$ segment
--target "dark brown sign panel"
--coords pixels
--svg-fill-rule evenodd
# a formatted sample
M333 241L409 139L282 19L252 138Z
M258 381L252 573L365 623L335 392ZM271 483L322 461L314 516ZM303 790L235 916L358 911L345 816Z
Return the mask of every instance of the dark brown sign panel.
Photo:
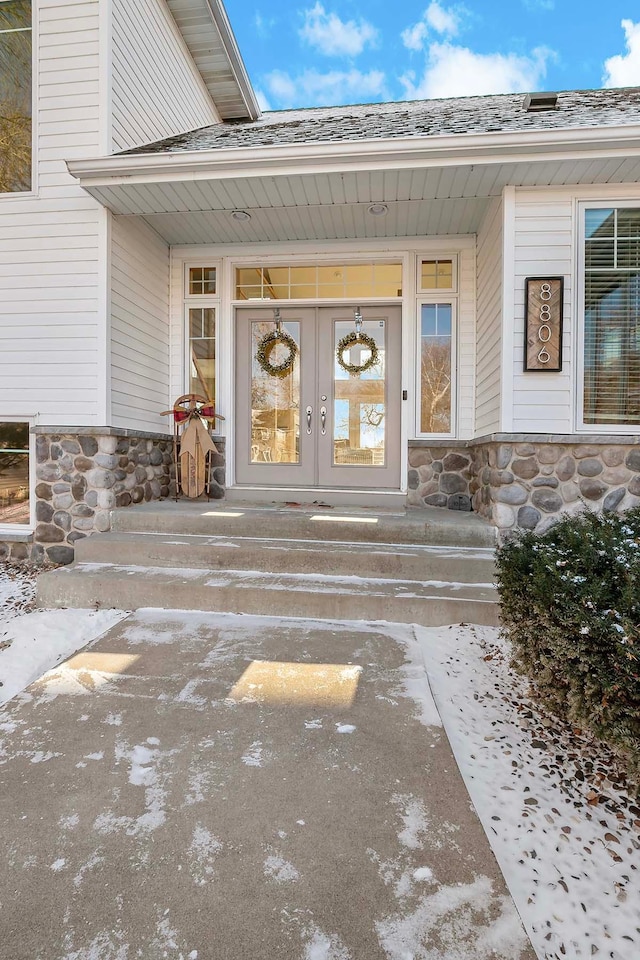
M525 284L525 306L526 304L524 367L524 371L538 371L557 372L562 369L563 277L545 277L543 278L527 278Z

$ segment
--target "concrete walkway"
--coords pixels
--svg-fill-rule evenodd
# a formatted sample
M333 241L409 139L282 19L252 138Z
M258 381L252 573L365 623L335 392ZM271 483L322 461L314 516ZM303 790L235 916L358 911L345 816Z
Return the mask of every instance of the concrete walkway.
M2 798L0 896L1 956L13 960L120 960L167 958L188 960L530 960L534 957L461 779L434 706L410 626L292 620L141 610L86 650L46 676L0 714L0 794Z

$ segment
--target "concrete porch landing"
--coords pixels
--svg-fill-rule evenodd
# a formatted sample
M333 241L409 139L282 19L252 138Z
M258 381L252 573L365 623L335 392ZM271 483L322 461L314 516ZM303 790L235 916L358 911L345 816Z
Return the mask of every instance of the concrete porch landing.
M34 685L0 712L2 740L0 844L6 855L0 877L3 957L12 960L111 960L141 957L151 960L406 960L533 960L533 954L481 826L472 808L436 711L413 630L405 625L319 623L157 611L140 611Z
M273 506L242 503L166 501L112 512L112 532L78 541L75 564L38 578L38 603L44 607L116 607L133 610L141 606L297 617L391 620L432 625L464 621L493 625L498 621L493 575L494 528L472 515L436 510L382 510L374 508L327 508L317 504Z

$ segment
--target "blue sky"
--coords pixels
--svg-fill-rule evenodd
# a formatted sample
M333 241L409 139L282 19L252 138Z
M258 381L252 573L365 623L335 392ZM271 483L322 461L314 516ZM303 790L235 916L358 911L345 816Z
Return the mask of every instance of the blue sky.
M249 74L264 109L285 109L297 107L482 94L640 85L640 7L631 0L498 0L471 0L450 4L443 0L314 0L280 0L276 3L250 0L226 0L225 4Z

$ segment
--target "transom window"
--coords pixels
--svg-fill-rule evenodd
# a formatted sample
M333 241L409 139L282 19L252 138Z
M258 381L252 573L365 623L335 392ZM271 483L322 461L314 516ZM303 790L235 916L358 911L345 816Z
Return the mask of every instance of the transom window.
M29 424L25 422L0 422L0 524L30 524L29 479Z
M584 424L640 425L640 208L601 208L585 209L585 249L584 256L585 278L584 331Z
M282 300L396 298L402 296L402 263L370 263L322 265L245 266L236 268L236 300Z
M452 259L424 259L420 262L419 285L420 291L443 290L452 290L454 287L454 263Z
M0 0L0 194L29 191L31 187L32 150L31 133L32 89L32 51L31 0Z
M191 267L189 270L189 295L216 295L216 290L217 271L216 267Z

